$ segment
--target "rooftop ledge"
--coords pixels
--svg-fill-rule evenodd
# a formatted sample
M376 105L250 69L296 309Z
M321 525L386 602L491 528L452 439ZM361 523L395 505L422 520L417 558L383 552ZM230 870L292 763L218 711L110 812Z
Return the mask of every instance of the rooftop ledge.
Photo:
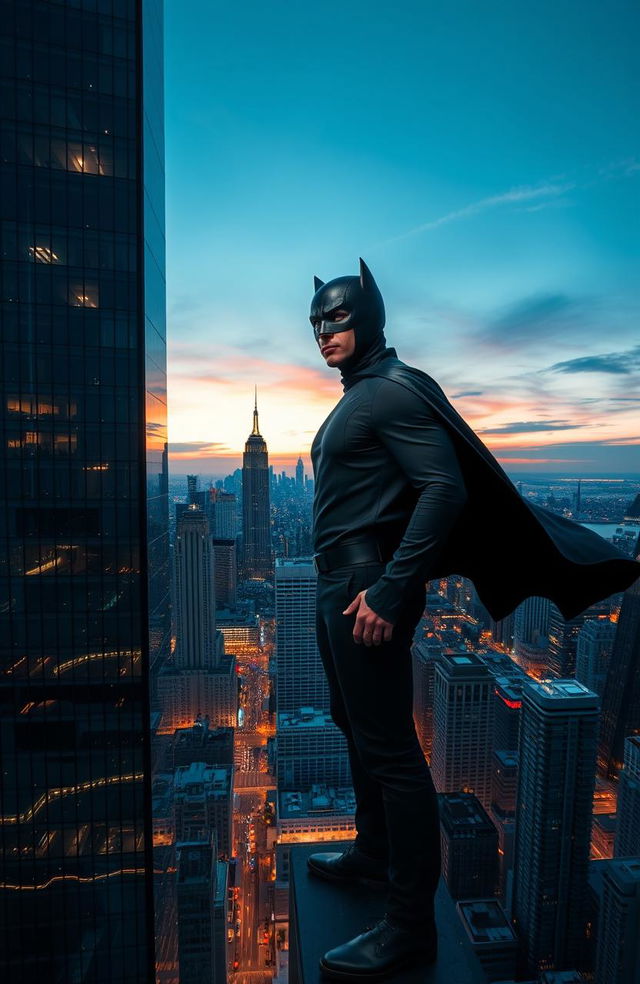
M385 891L357 885L337 885L314 876L307 871L306 858L317 850L341 851L352 841L347 840L292 845L290 859L289 930L289 984L327 984L328 979L320 972L319 960L326 951L358 935L371 920L384 914L386 897ZM436 921L438 929L438 960L432 965L402 970L384 980L389 984L449 984L453 981L463 984L486 984L486 977L467 940L453 901L442 878L436 896Z

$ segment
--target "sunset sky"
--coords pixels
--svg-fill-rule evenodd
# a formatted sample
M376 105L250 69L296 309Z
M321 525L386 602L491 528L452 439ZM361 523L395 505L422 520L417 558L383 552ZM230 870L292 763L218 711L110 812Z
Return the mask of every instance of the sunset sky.
M300 452L306 464L313 435L342 394L338 370L326 367L316 348L308 319L314 273L324 280L357 272L359 255L365 258L380 286L387 309L386 337L400 358L427 371L509 472L561 471L587 475L640 472L640 357L638 267L640 240L639 62L637 52L640 8L633 2L583 0L529 4L460 2L283 2L230 5L166 0L167 257L170 441L172 472L222 476L240 465L244 442L251 429L254 385L258 385L259 422L275 468L291 471Z

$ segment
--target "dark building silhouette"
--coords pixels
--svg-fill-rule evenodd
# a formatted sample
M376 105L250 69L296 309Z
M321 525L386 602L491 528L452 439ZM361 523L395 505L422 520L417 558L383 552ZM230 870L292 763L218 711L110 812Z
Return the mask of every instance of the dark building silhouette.
M479 800L474 794L462 792L438 794L440 811L442 862L442 875L453 899L484 898L494 896L498 891L499 879L498 832Z
M640 656L640 581L636 581L624 593L609 666L602 696L601 726L598 759L599 769L612 778L617 778L623 763L625 738L640 731L640 675L638 671L638 663ZM635 557L640 553L640 536L635 548Z
M609 617L611 610L611 600L607 598L591 606L577 616L569 620L565 620L556 605L552 602L550 606L548 634L549 638L547 666L550 673L559 678L566 678L575 676L576 668L576 657L578 636L586 621L591 618Z
M39 3L21 0L4 4L1 18L3 91L1 176L3 240L1 454L0 681L2 856L0 943L3 984L82 981L138 984L155 981L150 709L155 711L155 672L170 650L166 449L163 62L162 4L122 0L116 5L80 3Z
M236 549L235 540L212 538L212 545L214 557L214 581L216 606L220 608L233 609L236 604L237 580Z
M246 578L269 578L273 576L273 561L271 545L271 536L268 457L267 445L259 431L257 400L257 393L253 415L253 429L246 442L243 456L242 479L243 519L243 573Z
M575 967L581 958L587 919L586 907L595 771L599 697L577 681L549 679L537 682L530 681L523 687L516 810L512 917L522 945L523 966L528 974Z
M640 735L633 735L626 738L624 748L624 768L620 777L617 805L617 827L614 853L614 857L640 857Z

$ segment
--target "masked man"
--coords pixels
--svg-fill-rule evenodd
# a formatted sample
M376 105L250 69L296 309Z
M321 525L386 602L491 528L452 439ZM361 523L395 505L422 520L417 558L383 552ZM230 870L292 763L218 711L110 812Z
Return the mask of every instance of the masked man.
M484 605L495 620L503 618L530 594L551 597L567 620L615 591L625 590L640 574L640 566L590 530L524 501L489 450L454 409L437 383L429 375L400 361L384 339L384 303L368 267L360 259L360 275L316 282L309 319L326 365L340 369L344 395L317 432L311 451L315 480L313 533L317 582L317 642L329 685L331 717L346 736L356 803L356 840L344 853L315 853L308 860L312 874L339 882L358 881L387 888L386 915L361 934L324 954L320 964L326 976L341 980L379 979L414 961L434 962L438 951L433 899L441 871L439 819L436 791L414 729L411 645L425 603L425 581L455 573L472 579Z

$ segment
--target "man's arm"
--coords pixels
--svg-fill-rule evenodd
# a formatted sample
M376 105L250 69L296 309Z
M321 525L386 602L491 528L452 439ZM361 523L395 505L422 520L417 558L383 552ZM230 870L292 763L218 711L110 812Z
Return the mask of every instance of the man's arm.
M385 573L365 592L364 600L383 619L395 623L406 595L418 581L424 582L430 579L455 524L468 498L462 473L453 442L444 424L427 402L397 382L385 379L377 388L372 401L371 422L373 430L395 460L410 483L420 494L402 540L386 567Z

